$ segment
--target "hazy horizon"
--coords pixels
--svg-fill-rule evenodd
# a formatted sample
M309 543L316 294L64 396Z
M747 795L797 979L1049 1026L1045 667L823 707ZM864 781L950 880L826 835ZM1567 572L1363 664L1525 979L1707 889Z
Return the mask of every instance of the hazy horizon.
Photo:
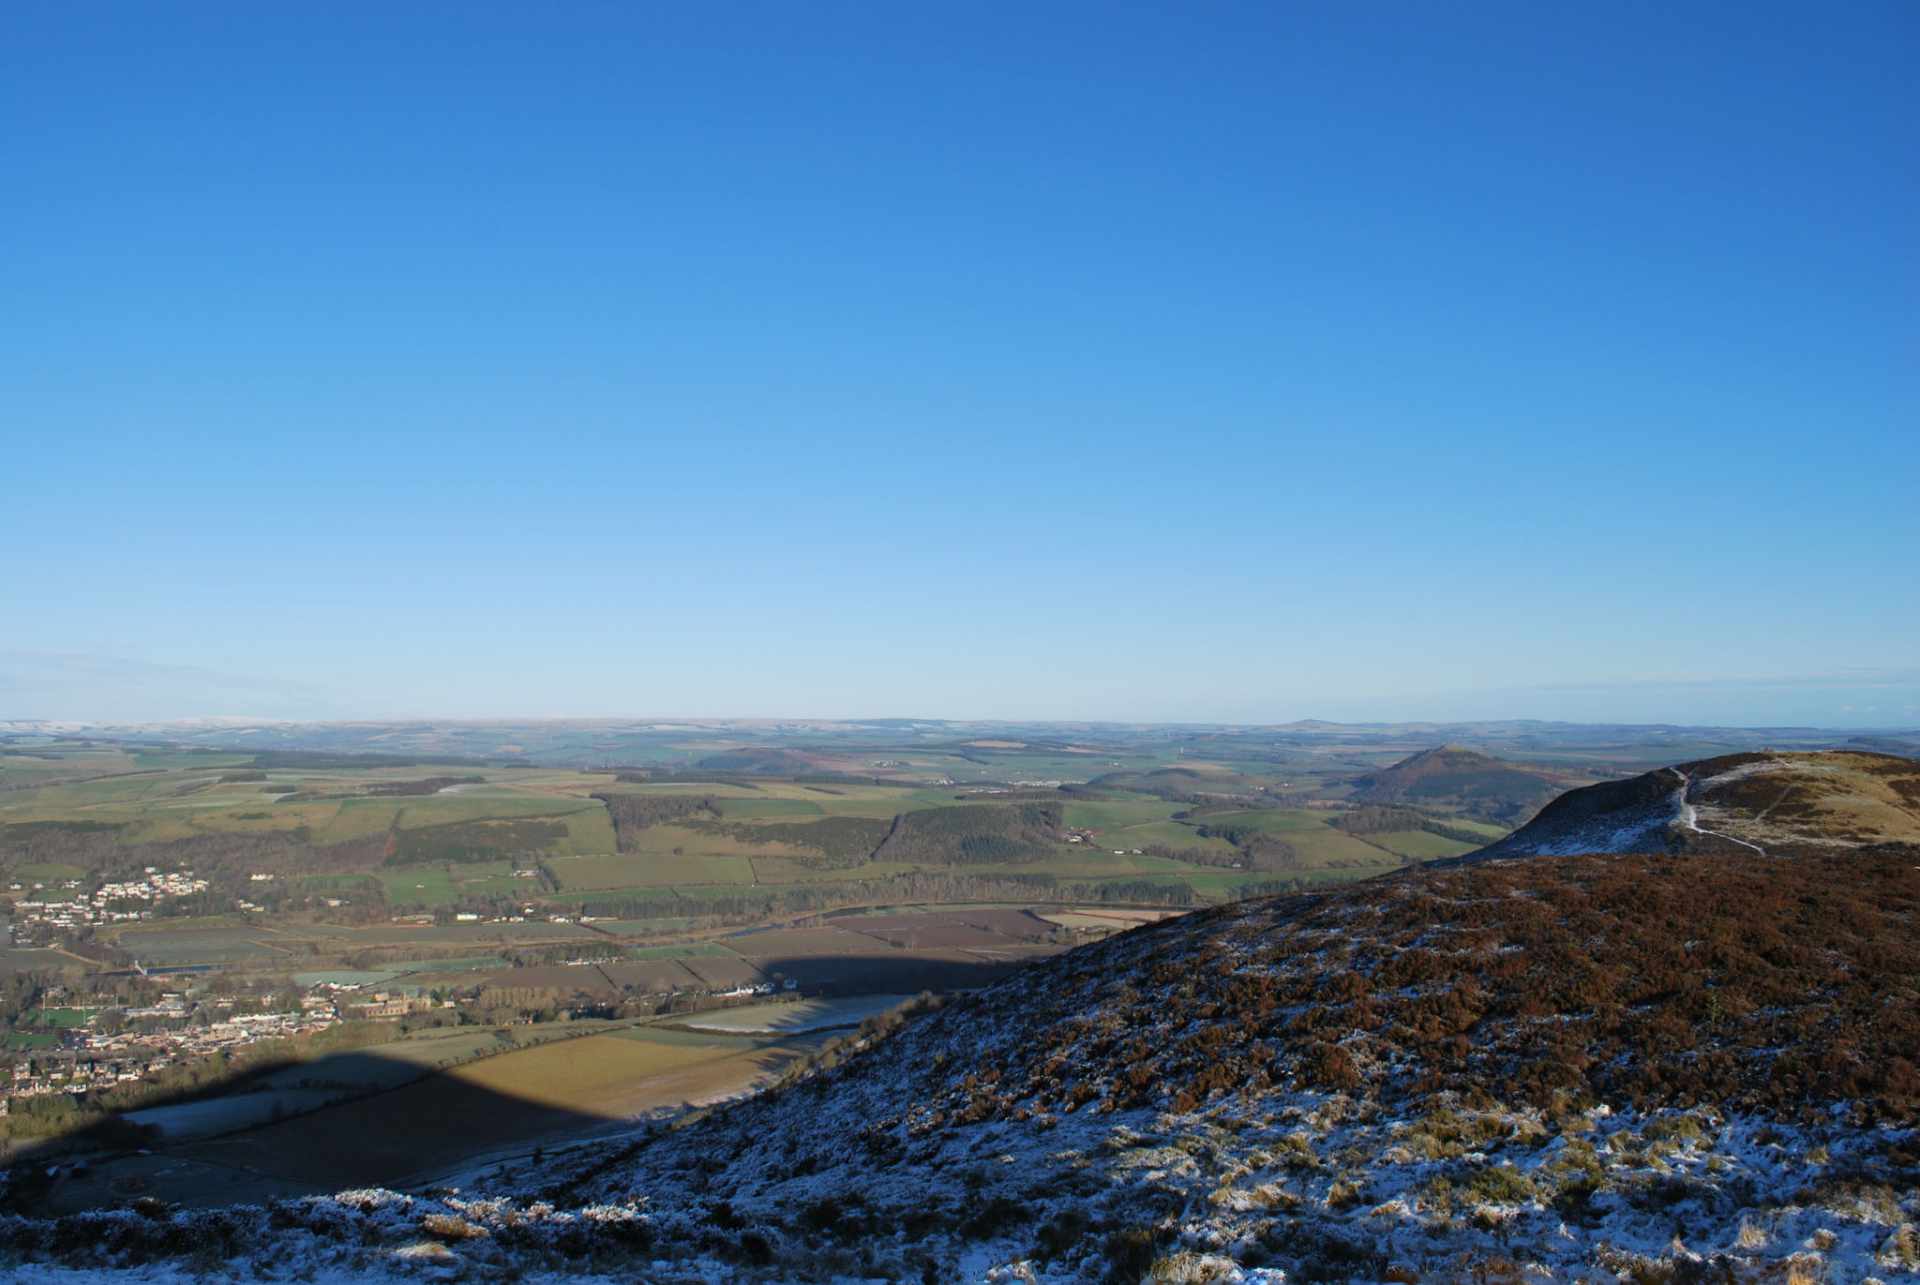
M1913 671L1766 680L1729 679L1445 694L1396 702L1301 702L1298 711L1257 716L1102 713L1039 713L1008 707L984 711L936 711L910 706L832 710L780 708L719 710L669 706L552 710L500 708L377 710L330 703L311 689L181 667L159 667L97 657L43 656L0 651L0 722L154 723L232 720L288 723L441 721L452 722L574 721L842 721L924 719L928 721L1270 725L1317 720L1340 723L1451 723L1513 721L1733 727L1802 727L1844 730L1920 728L1920 674ZM281 712L238 704L206 704L223 692L285 701ZM36 704L64 691L67 708Z

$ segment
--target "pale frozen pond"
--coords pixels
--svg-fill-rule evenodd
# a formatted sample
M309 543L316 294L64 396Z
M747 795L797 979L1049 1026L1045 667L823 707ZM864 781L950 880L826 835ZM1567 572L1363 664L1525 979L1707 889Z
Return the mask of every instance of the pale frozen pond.
M321 1106L342 1096L339 1089L288 1090L274 1089L126 1113L124 1118L136 1124L156 1126L165 1140L172 1141L211 1136L270 1122L278 1116L292 1115Z
M911 998L904 995L880 995L830 999L806 999L792 1002L758 1004L698 1014L678 1024L693 1029L740 1033L800 1033L856 1025L868 1018L891 1010Z

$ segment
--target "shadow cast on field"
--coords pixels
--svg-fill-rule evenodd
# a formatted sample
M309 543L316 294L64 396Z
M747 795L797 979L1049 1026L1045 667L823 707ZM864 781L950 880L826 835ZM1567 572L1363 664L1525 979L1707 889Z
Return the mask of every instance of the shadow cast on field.
M318 1060L300 1080L361 1085L322 1104L308 1091L261 1089L235 1097L209 1098L202 1089L144 1107L137 1115L149 1121L179 1108L204 1107L254 1113L229 1131L169 1140L161 1127L118 1116L60 1140L60 1153L88 1157L78 1163L33 1157L14 1166L6 1202L15 1213L49 1214L130 1204L144 1197L190 1206L245 1202L362 1187L404 1184L413 1174L456 1165L473 1154L606 1128L611 1117L509 1092L439 1069L427 1070L369 1053L345 1053ZM296 1109L276 1118L272 1103L248 1101L268 1096L288 1098Z
M361 1049L330 1054L309 1063L261 1068L175 1094L60 1139L58 1147L15 1164L4 1203L12 1212L43 1215L129 1205L145 1197L190 1207L238 1203L375 1186L412 1186L468 1164L614 1130L635 1117L730 1097L779 1071L840 1030L739 1035L739 1048L708 1061L683 1061L621 1073L625 1051L603 1042L628 1038L600 1032L518 1048L449 1069ZM795 979L800 996L912 995L977 988L1005 978L1028 961L929 957L906 951L871 955L763 957L751 960L767 979ZM540 1064L520 1092L487 1081L509 1058L540 1052ZM569 1075L592 1083L599 1110L567 1101Z

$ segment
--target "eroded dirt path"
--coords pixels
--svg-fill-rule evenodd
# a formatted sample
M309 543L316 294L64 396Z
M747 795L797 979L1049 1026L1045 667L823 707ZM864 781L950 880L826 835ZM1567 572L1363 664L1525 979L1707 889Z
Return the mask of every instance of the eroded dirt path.
M1751 850L1765 857L1766 851L1758 845L1721 832L1707 829L1699 825L1697 808L1687 800L1686 795L1692 780L1677 768L1668 767L1668 771L1672 772L1681 781L1674 796L1679 812L1679 818L1688 829L1696 833L1719 838Z

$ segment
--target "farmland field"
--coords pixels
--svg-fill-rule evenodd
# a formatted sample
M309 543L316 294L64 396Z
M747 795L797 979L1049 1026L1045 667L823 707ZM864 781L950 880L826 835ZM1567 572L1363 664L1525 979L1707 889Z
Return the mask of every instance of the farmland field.
M660 916L641 919L608 919L600 921L597 926L607 932L624 936L652 937L682 934L694 926L695 920L687 916Z
M1429 860L1454 856L1473 851L1480 845L1461 842L1423 831L1394 831L1366 835L1368 840L1414 860Z
M755 884L794 884L844 882L851 874L862 880L878 880L911 873L920 868L909 862L875 861L862 863L856 870L814 864L795 858L756 855L750 859Z
M1173 859L1128 851L1117 854L1107 848L1090 844L1061 848L1059 853L1041 860L1022 863L1014 868L1030 872L1077 878L1116 878L1144 874L1178 874L1194 872L1195 868Z
M27 1024L56 1030L73 1029L85 1026L96 1010L70 1007L54 1007L35 1010L27 1014Z
M1278 836L1299 854L1301 868L1319 871L1350 869L1372 872L1393 867L1398 864L1392 856L1358 839L1323 824L1309 830L1290 830Z
M715 943L698 942L680 945L649 947L627 947L623 953L625 958L636 961L647 961L683 958L698 956L728 956L734 953Z
M1185 810L1184 805L1153 798L1070 802L1064 808L1064 821L1068 826L1091 828L1101 831L1166 820L1175 812Z
M1447 817L1445 823L1449 828L1478 833L1485 836L1488 842L1495 841L1511 832L1505 827L1471 818L1452 815Z
M1214 829L1248 829L1282 836L1325 829L1328 813L1303 810L1273 809L1269 810L1251 810L1210 813L1195 819L1200 823Z
M816 817L826 815L819 802L806 799L774 798L729 799L719 804L722 815L728 820L749 820L759 818L788 819L798 817Z
M539 891L538 882L514 877L515 863L506 861L485 861L383 868L377 872L389 903L395 906L418 905L433 907L453 904L464 897L505 896L510 898L523 897Z
M180 1148L173 1154L187 1160L254 1173L277 1191L324 1191L369 1184L396 1185L503 1147L582 1132L649 1111L736 1094L780 1068L811 1045L808 1035L747 1039L717 1033L697 1042L598 1033L507 1053L428 1076L383 1093L270 1125ZM210 1182L207 1199L226 1198L231 1188L223 1179Z
M668 850L551 858L546 864L557 878L563 891L593 891L661 885L719 883L753 883L753 867L745 855L718 855L698 851L676 854Z
M87 871L80 867L56 863L25 863L15 868L14 877L23 881L57 883L84 877Z
M72 956L51 950L27 948L0 948L0 975L17 972L55 972L65 969L80 966L81 961Z
M1102 911L1048 911L1039 913L1038 917L1050 923L1076 929L1124 930L1144 923L1157 922L1164 912L1139 912L1120 910Z
M118 944L144 964L166 965L253 961L275 958L278 952L263 943L262 931L245 927L186 929L145 928L121 932Z

